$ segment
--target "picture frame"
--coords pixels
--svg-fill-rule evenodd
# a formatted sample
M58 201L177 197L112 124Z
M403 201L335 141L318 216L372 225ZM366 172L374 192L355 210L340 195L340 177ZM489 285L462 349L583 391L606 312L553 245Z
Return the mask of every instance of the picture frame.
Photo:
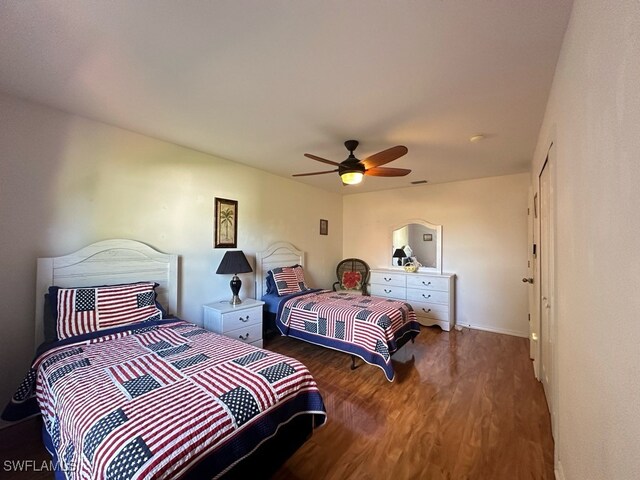
M423 234L423 241L433 241L433 235L431 234Z
M237 248L237 229L238 201L216 197L214 200L215 207L214 228L214 248Z
M319 231L320 235L328 235L328 220L324 219L320 219L320 224Z

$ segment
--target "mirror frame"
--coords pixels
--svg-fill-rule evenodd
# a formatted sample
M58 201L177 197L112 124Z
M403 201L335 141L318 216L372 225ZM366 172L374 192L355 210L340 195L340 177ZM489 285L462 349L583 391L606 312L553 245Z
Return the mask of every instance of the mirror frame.
M393 238L393 232L398 229L410 224L418 224L436 231L437 240L436 247L436 267L429 267L423 266L419 267L418 272L427 272L441 274L443 273L442 256L442 243L443 239L442 230L442 225L436 225L421 219L409 219L394 225L389 232L389 235ZM404 267L394 265L387 268L404 271Z

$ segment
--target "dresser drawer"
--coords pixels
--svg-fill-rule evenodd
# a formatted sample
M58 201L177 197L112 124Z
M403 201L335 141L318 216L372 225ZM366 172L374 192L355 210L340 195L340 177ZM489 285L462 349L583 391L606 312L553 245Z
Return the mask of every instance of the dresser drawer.
M404 300L406 297L406 290L404 287L396 286L391 286L376 284L370 284L370 295L373 296L398 299Z
M406 292L407 296L406 299L412 303L415 301L420 302L447 304L449 303L449 292L438 291L434 290L422 289L418 289L408 288Z
M406 280L407 288L413 288L434 290L445 291L449 291L449 279L440 277L434 277L415 275L407 275Z
M383 285L405 287L405 274L401 273L389 272L371 272L370 277L370 284L378 284Z
M242 341L248 343L254 344L259 341L262 341L262 324L253 324L233 330L225 332L224 335L234 339Z
M449 310L448 306L444 305L422 302L417 302L413 301L410 302L416 313L416 317L426 317L440 321L449 322Z
M262 325L262 316L263 310L262 305L250 308L237 311L226 312L221 315L222 319L222 333L227 335L227 332L235 330L239 328L247 328L254 325Z

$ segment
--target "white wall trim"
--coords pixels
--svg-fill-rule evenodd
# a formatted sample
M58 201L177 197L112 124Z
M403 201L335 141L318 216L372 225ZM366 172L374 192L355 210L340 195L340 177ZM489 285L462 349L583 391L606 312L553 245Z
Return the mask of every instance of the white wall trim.
M514 330L497 327L489 327L477 325L458 323L457 321L457 327L469 328L472 329L496 333L509 335L526 338L530 338L528 332Z
M556 460L554 471L556 480L566 480L560 460Z

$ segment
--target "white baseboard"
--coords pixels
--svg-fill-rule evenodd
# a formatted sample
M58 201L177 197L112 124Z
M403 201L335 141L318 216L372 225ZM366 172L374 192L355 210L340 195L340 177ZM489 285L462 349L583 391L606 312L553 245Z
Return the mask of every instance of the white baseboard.
M556 480L565 480L565 478L561 462L557 459L554 470Z
M509 329L505 329L497 327L491 327L481 326L469 324L456 323L456 327L462 327L491 332L527 338L529 337L529 332L522 332Z

